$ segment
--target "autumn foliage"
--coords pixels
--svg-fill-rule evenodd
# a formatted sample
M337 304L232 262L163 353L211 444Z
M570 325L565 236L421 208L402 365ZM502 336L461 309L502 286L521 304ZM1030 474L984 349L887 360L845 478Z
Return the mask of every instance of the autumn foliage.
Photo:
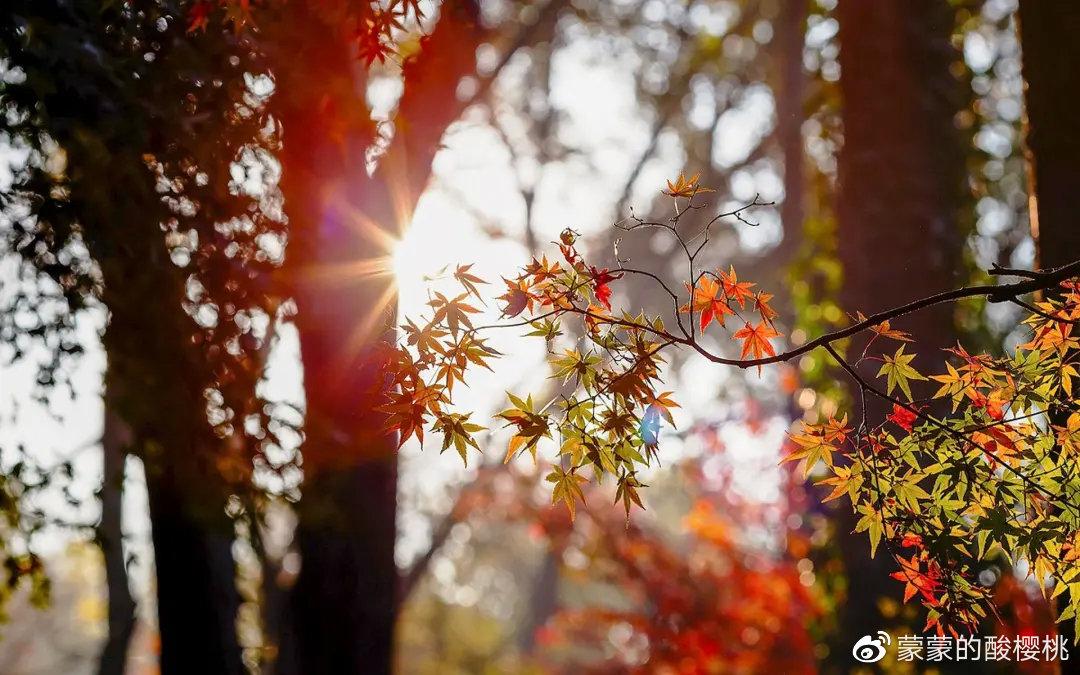
M542 441L558 450L548 475L553 501L565 505L572 519L586 496L586 482L611 480L628 522L631 509L642 506L640 471L657 459L662 424L672 425L673 392L663 390L661 379L665 349L690 349L717 364L748 368L789 360L814 349L824 349L863 395L861 408L816 422L805 421L791 436L793 450L786 460L803 462L805 474L832 489L826 500L847 498L860 517L856 530L868 534L872 556L884 549L897 565L892 577L903 584L905 601L916 598L929 608L928 625L940 632L974 628L991 607L989 589L979 584L976 573L981 562L998 555L1024 560L1048 595L1059 595L1067 586L1080 599L1080 539L1076 453L1080 445L1080 415L1072 396L1078 339L1072 332L1080 313L1075 264L1046 272L993 271L1026 278L1021 282L949 291L868 317L856 313L850 326L779 354L773 341L781 339L770 295L738 276L735 269L700 269L696 260L709 241L710 227L726 216L752 226L743 214L758 202L717 216L690 236L683 219L701 207L697 178L681 176L666 189L674 211L667 221L648 221L632 216L616 226L629 232L645 228L666 229L686 253L690 276L681 295L651 272L620 265L615 271L588 265L575 232L566 229L556 243L561 259L534 258L516 277L502 280L502 324L474 325L485 282L462 265L449 274L462 289L456 296L433 292L426 319L405 321L402 343L392 348L388 376L394 384L386 409L402 443L415 436L422 441L425 425L441 435L443 451L452 447L466 460L482 424L452 409L454 385L465 380L469 369L499 356L482 335L496 328L517 328L547 343L554 377L572 389L545 402L509 393L509 406L496 417L512 431L505 461L528 451L535 461ZM892 327L891 320L930 305L977 295L1024 305L1031 337L1007 357L968 353L961 345L948 350L939 374L923 374L915 368L916 338ZM673 302L668 316L612 309L612 284L629 274L648 275ZM726 330L739 356L711 352L700 337ZM879 398L892 408L883 419L868 419L865 398ZM867 380L855 368L865 361L878 363L876 381ZM1052 292L1032 306L1020 297L1043 289ZM1076 599L1058 617L1077 620ZM852 338L866 338L857 352Z

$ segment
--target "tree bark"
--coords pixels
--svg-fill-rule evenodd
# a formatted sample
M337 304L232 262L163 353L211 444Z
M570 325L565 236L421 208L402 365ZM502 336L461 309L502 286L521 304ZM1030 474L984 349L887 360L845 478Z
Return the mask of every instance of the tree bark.
M1059 266L1080 257L1080 222L1077 217L1076 199L1080 185L1080 118L1075 113L1076 92L1080 86L1080 42L1075 38L1080 32L1080 4L1067 2L1036 2L1024 0L1019 5L1019 23L1021 38L1026 112L1025 137L1029 171L1029 212L1032 234L1036 241L1037 267L1046 268Z
M136 621L136 606L130 590L122 539L122 503L126 456L131 443L130 432L111 408L106 394L103 439L103 481L101 489L101 501L102 513L97 535L104 559L108 602L108 632L98 665L98 675L122 675L125 669L127 652Z
M803 66L803 55L808 0L789 0L781 5L776 23L776 56L778 81L776 139L783 161L784 199L779 210L784 236L777 248L777 255L774 263L782 267L793 258L800 242L805 214L805 162L802 127L805 117L804 108L806 89L806 77Z
M960 281L963 238L957 222L963 191L964 154L961 137L952 120L964 101L959 84L948 68L958 56L950 41L955 16L945 0L840 0L838 5L843 131L844 137L838 163L837 231L839 256L845 274L840 303L846 312L871 312L951 287ZM884 549L872 560L864 537L853 536L854 516L845 512L836 522L849 589L840 610L841 641L832 651L836 663L850 665L850 650L855 638L887 624L878 607L879 597L897 595L899 589L887 576L895 568ZM895 322L899 328L911 332L919 342L919 353L929 356L956 339L952 309L944 304ZM867 398L869 418L878 420L887 412L883 403ZM868 365L863 373L872 379L876 372ZM853 391L856 407L860 397Z
M196 326L182 308L187 274L172 264L159 228L126 228L124 237L92 239L90 252L99 263L103 278L102 303L109 308L109 322L102 340L108 360L107 385L109 411L129 428L133 447L145 466L155 561L161 672L165 675L183 675L194 672L225 675L240 675L243 671L235 623L239 603L232 552L233 526L225 511L225 490L212 455L218 444L207 424L203 393L206 383L201 354L191 339ZM90 195L79 205L86 226L105 233L115 223L141 222L155 212L157 201L138 161L120 147L82 146L74 138L62 143L68 152L72 184L96 181L103 171L114 179L107 189L72 190L75 195Z
M1056 267L1080 258L1080 223L1077 219L1076 196L1080 190L1080 123L1075 110L1076 93L1080 84L1080 42L1076 39L1080 26L1080 7L1077 3L1022 0L1019 6L1019 25L1022 48L1022 71L1025 82L1025 152L1027 157L1029 184L1029 216L1032 235L1036 243L1036 268ZM1059 631L1072 645L1075 638L1074 623L1067 621L1058 626ZM1056 415L1051 412L1056 424L1064 424L1068 413L1060 410Z
M159 630L161 642L160 666L162 674L213 673L239 675L243 672L235 624L239 603L232 552L233 524L225 512L225 489L217 475L202 394L205 384L199 377L200 370L191 366L190 319L183 313L180 293L183 286L168 259L160 233L150 234L157 242L129 257L140 248L138 238L132 237L130 251L101 259L105 285L103 299L112 310L103 341L109 362L110 411L130 425L134 443L145 466L155 563ZM144 308L167 302L172 312L150 313Z
M326 38L336 30L297 2L287 6L275 72L282 87L276 103L284 130L282 186L291 233L288 281L297 303L306 399L303 497L299 506L296 539L303 562L292 593L291 623L283 637L281 673L391 673L398 572L394 561L397 467L395 438L384 431L384 416L376 410L385 388L379 374L385 353L379 347L392 333L397 303L388 264L392 243L399 238L429 178L432 161L446 127L461 114L455 93L461 77L475 70L475 49L481 38L477 8L472 2L444 2L438 24L419 55L405 64L406 89L400 101L393 140L371 178L366 174L365 155L375 137L355 74L360 66L344 42ZM320 73L319 87L309 86L312 72Z

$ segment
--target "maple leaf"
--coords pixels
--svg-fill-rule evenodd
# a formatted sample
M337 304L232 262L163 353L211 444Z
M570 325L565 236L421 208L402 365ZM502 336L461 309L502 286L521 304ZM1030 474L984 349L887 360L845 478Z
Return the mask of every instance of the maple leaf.
M730 266L728 273L720 271L719 274L725 297L729 300L737 301L741 309L745 307L746 300L753 298L753 293L750 289L756 284L749 282L739 282L733 266Z
M402 16L406 16L411 11L417 20L425 18L425 15L420 6L420 0L396 0L391 8L395 11L399 11Z
M887 416L888 420L893 422L910 433L917 418L917 414L905 407L894 403L892 413Z
M467 292L448 300L443 294L435 292L432 300L426 303L435 310L432 320L433 325L445 321L452 335L457 335L463 325L471 330L473 326L468 315L481 312L480 310L463 302L468 296Z
M497 298L506 303L502 311L502 316L508 318L517 316L527 309L531 312L533 304L538 298L530 291L531 287L527 280L511 280L503 278L503 280L507 287L507 292Z
M457 265L453 276L466 290L469 294L474 296L483 303L483 301L476 284L487 284L487 282L469 272L473 265L470 264L466 265Z
M853 495L851 475L851 470L847 467L834 467L833 472L834 476L818 482L816 485L833 485L833 491L826 495L822 502L829 502L838 499L844 495Z
M612 294L609 283L621 278L622 274L612 274L607 268L599 269L595 267L590 267L593 284L593 288L596 299L600 303L610 311L611 309L610 298Z
M190 9L188 15L188 23L187 32L192 33L201 30L205 30L209 23L209 17L212 10L212 6L209 0L198 0Z
M1053 425L1053 429L1056 433L1057 442L1063 450L1069 451L1075 456L1080 454L1080 412L1074 412L1068 417L1064 426ZM1077 540L1080 541L1080 535Z
M681 407L670 397L674 392L668 391L655 395L649 394L646 399L650 406L655 406L666 421L674 427L675 426L670 409Z
M534 257L530 263L524 268L524 275L532 277L534 284L539 284L547 280L556 278L562 272L562 268L558 262L549 262L545 254L540 261Z
M933 396L933 398L941 398L949 394L952 401L952 408L954 412L966 394L974 390L970 383L970 376L961 373L949 363L946 362L947 373L942 375L931 375L930 379L943 384Z
M560 251L568 264L573 265L577 262L578 254L574 246L577 239L580 235L574 230L570 228L565 228L560 235L560 241L559 245Z
M774 296L769 293L759 291L754 296L754 307L764 321L772 324L774 319L778 317L779 313L768 304Z
M541 438L551 438L551 434L547 416L534 410L534 405L531 394L527 399L523 400L508 392L507 395L514 407L502 411L497 416L507 421L507 426L512 426L516 428L516 433L511 439L503 463L508 463L515 455L524 450L530 450L535 461L535 448Z
M780 335L768 322L762 321L754 327L748 322L740 329L734 333L733 338L743 340L742 350L740 358L745 359L749 354L755 360L770 356L775 356L775 351L769 339ZM759 364L758 368L759 374L762 368Z
M392 12L381 12L366 19L358 26L354 37L357 47L357 56L364 62L366 67L370 67L376 60L384 64L387 57L393 50L391 45L384 39L384 35L389 35L392 30L392 23L387 21L383 15L393 16Z
M884 363L876 376L887 375L887 394L891 394L894 389L899 387L909 401L913 400L909 380L926 380L927 378L920 374L909 364L917 355L904 353L904 346L902 345L893 356L883 356Z
M913 341L909 333L891 328L890 321L886 320L879 323L869 326L869 330L877 336L884 337L895 340L905 342L911 342ZM861 323L867 321L867 317L861 312L856 312L855 323Z
M225 7L225 18L227 22L232 24L235 31L239 33L244 27L253 22L251 11L251 0L232 0L222 3Z
M675 182L667 181L667 188L663 193L667 195L675 198L682 197L691 198L697 194L701 193L714 192L711 189L698 185L700 174L695 174L688 179L681 172Z
M441 452L447 450L452 444L467 467L467 449L470 445L479 452L481 449L473 437L474 433L486 429L483 426L470 422L470 415L465 415L454 413L439 416L431 429L444 433L444 437Z
M984 354L971 355L964 346L958 343L955 347L947 348L945 351L949 352L961 358L966 363L959 369L977 375L990 368L993 364L992 358ZM1023 344L1019 347L1023 348Z
M905 583L904 603L908 602L917 593L922 595L927 604L934 606L939 604L934 593L941 585L939 581L940 575L936 570L936 565L932 562L928 563L926 572L922 572L917 554L909 560L898 558L902 570L891 574L891 578Z
M377 409L388 414L385 424L388 431L399 431L398 448L414 435L423 444L425 418L428 413L437 411L440 407L439 403L445 399L441 389L419 381L412 387L404 386L387 394L388 402Z
M783 461L788 462L805 459L804 470L804 477L808 476L819 461L823 461L830 467L834 466L832 456L846 436L829 436L824 428L804 422L802 431L798 433L789 433L788 437L797 447L786 456Z
M999 421L1004 418L1004 410L1006 402L1000 391L996 390L991 392L989 396L971 387L967 392L968 397L970 398L974 407L985 410L988 415L994 420Z
M595 333L599 332L600 328L611 319L610 315L605 314L603 307L598 305L590 304L585 311L583 319L590 333Z
M578 499L585 504L585 498L580 484L585 482L585 478L575 473L574 469L567 471L557 465L546 477L545 481L553 483L552 503L563 502L569 510L571 521L576 517L576 503Z
M840 419L830 418L820 428L822 436L828 441L840 444L844 442L851 431L848 425L848 417L845 413Z
M626 526L629 527L629 521L632 504L636 504L641 509L645 509L638 493L638 487L646 487L636 477L634 474L627 474L621 478L618 482L615 498L615 504L622 500L626 516Z
M918 534L909 532L904 534L900 545L904 547L921 549L923 546L923 538Z
M734 311L728 306L725 299L721 294L719 284L710 277L701 277L694 288L688 283L686 284L687 290L692 294L691 301L679 309L681 313L699 312L699 319L700 329L703 333L711 322L715 321L723 327L725 315L734 315Z
M564 349L564 355L552 358L551 363L554 370L551 378L560 379L564 384L572 378L588 390L592 389L595 383L596 373L595 368L601 362L601 358L588 352L583 355L578 349Z
M454 381L464 381L465 372L469 362L491 371L486 359L502 355L498 351L488 346L485 340L476 338L466 333L453 343L445 347L444 358L438 368L438 377L443 380L448 393L452 392Z
M412 320L407 318L405 323L400 327L405 332L407 345L415 346L420 353L431 352L443 353L443 348L439 340L448 335L448 331L443 330L430 323L422 328L416 325Z

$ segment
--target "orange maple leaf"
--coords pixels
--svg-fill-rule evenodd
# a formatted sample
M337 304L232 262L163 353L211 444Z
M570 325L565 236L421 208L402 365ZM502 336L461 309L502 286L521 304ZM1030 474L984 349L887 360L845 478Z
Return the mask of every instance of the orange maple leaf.
M754 296L754 307L764 321L772 324L773 320L779 316L779 313L768 304L774 296L769 293L759 291Z
M690 198L700 193L714 192L714 190L698 185L700 174L695 174L688 179L681 172L675 182L667 181L667 189L663 193L672 197L683 197Z
M779 333L767 322L763 321L753 327L748 321L744 327L735 332L733 338L743 340L741 358L745 360L749 353L754 360L768 356L775 356L775 350L768 339L775 337L779 337ZM760 364L758 368L760 373Z
M681 307L679 311L684 313L697 312L701 315L699 321L701 331L704 332L710 323L715 321L723 327L725 314L733 315L734 311L728 306L725 298L720 291L720 284L708 277L702 277L698 282L696 287L686 284L687 290L693 293L691 302Z
M733 266L731 266L728 273L719 270L719 274L724 293L727 299L737 301L741 309L744 308L747 300L754 297L753 292L750 290L755 284L751 282L739 282Z

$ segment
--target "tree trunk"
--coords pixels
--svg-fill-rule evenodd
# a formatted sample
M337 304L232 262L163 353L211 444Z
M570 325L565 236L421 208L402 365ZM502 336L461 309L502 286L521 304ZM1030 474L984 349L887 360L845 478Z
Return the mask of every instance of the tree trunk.
M1032 234L1037 244L1037 267L1047 268L1059 266L1080 257L1080 220L1077 216L1076 200L1080 185L1080 120L1075 111L1076 92L1080 90L1080 42L1076 38L1080 31L1080 4L1068 2L1037 2L1023 0L1019 7L1026 113L1026 150L1029 168L1029 212Z
M384 431L384 416L376 411L385 388L379 374L384 355L379 346L391 335L396 316L396 299L389 267L392 244L401 234L430 175L431 163L445 128L461 113L455 95L459 78L475 69L475 50L480 37L475 6L469 2L443 3L439 22L420 55L405 65L406 86L395 122L397 131L374 176L367 176L364 157L375 136L356 74L361 67L342 41L326 38L337 31L298 2L287 6L275 72L282 90L275 100L284 129L282 186L291 233L288 280L297 303L306 399L303 498L299 506L296 539L302 560L291 603L291 626L285 629L281 673L391 673L398 573L394 559L397 469L396 440ZM312 72L320 73L319 87L309 86Z
M133 313L142 313L143 300L113 311L104 340L109 361L110 390L118 391L112 412L127 420L139 420L132 433L145 466L155 563L161 671L164 675L181 675L193 672L238 675L243 672L235 624L240 599L235 585L235 564L232 556L233 524L225 512L224 491L210 457L201 387L182 371L187 369L178 344L188 333L175 333L129 321ZM161 289L154 273L144 270L139 276L147 280L146 290ZM129 283L122 292L130 302L133 283ZM106 271L106 286L118 282ZM164 333L171 339L153 340ZM175 314L183 315L177 300ZM151 405L160 412L144 410Z
M101 268L103 281L102 301L111 315L102 341L108 360L107 382L109 415L116 415L130 429L132 450L144 461L155 559L161 671L164 675L185 675L193 672L228 675L243 673L235 622L239 603L232 552L233 524L225 512L225 490L211 452L217 445L206 419L202 357L190 338L196 326L183 310L186 274L171 262L160 229L147 227L143 233L132 232L110 251L94 241L91 252ZM146 182L139 162L116 150L109 157L84 153L75 142L67 143L73 183L98 180L94 177L104 171L115 178L109 190L86 191L95 197L80 206L88 227L104 231L111 222L138 222L154 212L155 195L137 189ZM161 313L148 308L159 306L171 308Z
M108 631L105 644L99 658L98 675L122 675L125 669L127 652L136 621L136 606L130 591L122 540L122 505L125 462L131 442L130 431L110 406L106 391L103 439L103 481L101 489L102 513L97 535L104 559L108 604Z
M556 549L553 541L542 553L542 559L531 587L520 624L516 627L515 636L519 652L525 656L532 656L537 646L537 634L558 610L558 592L561 558L561 550Z
M238 124L200 119L188 109L193 81L212 75L232 48L228 32L209 49L193 47L173 6L152 2L134 12L129 4L63 0L13 3L13 21L4 22L5 58L32 78L42 78L23 103L38 127L64 150L66 176L51 190L64 196L43 203L35 215L45 223L62 223L80 233L102 282L99 300L110 315L102 341L108 361L106 463L101 536L111 590L110 639L100 667L109 672L121 668L132 614L120 546L120 481L124 453L114 437L118 420L130 431L131 452L144 460L156 562L162 674L202 673L236 675L243 672L235 625L238 604L232 555L233 527L225 512L227 492L214 459L221 444L209 427L204 390L214 383L214 365L194 339L203 333L185 310L190 270L172 263L162 225L177 215L157 190L148 158L210 157L220 164L200 169L226 176L237 146L252 137L230 138ZM199 210L204 222L231 210L221 203ZM242 82L241 73L235 72L222 84ZM223 180L219 190L223 200L232 202ZM210 137L213 147L200 152L203 140ZM150 51L141 43L152 29Z
M958 56L950 43L954 14L946 0L840 0L838 7L843 128L844 140L838 163L837 235L839 256L845 274L840 303L845 311L869 313L955 286L962 279L960 263L963 240L958 223L963 187L964 156L961 138L952 120L963 101L958 81L949 73L949 66ZM887 577L895 567L883 549L873 561L865 538L853 535L854 517L846 512L836 520L849 589L840 611L841 641L832 651L837 663L850 665L850 651L854 638L887 625L877 606L880 597L898 595L899 587ZM911 332L918 341L920 354L928 358L955 340L954 319L949 305L940 305L896 322L898 328ZM872 421L885 415L886 405L868 398L867 414ZM868 364L862 372L872 380L877 371Z
M788 0L781 5L776 23L776 78L778 82L777 105L776 139L783 161L784 198L780 210L783 238L779 245L774 265L783 266L793 258L800 242L805 214L805 161L802 128L805 118L804 107L806 91L806 77L803 64L807 10L807 0Z
M1080 229L1075 202L1080 186L1080 119L1076 115L1075 100L1080 82L1080 42L1076 39L1080 26L1080 3L1022 0L1019 7L1019 24L1022 49L1022 69L1025 82L1025 150L1028 162L1029 182L1029 215L1032 235L1036 243L1036 268L1052 268L1080 259ZM1072 645L1075 638L1073 622L1067 621L1057 627ZM1055 416L1054 423L1064 424L1067 412L1061 411Z

